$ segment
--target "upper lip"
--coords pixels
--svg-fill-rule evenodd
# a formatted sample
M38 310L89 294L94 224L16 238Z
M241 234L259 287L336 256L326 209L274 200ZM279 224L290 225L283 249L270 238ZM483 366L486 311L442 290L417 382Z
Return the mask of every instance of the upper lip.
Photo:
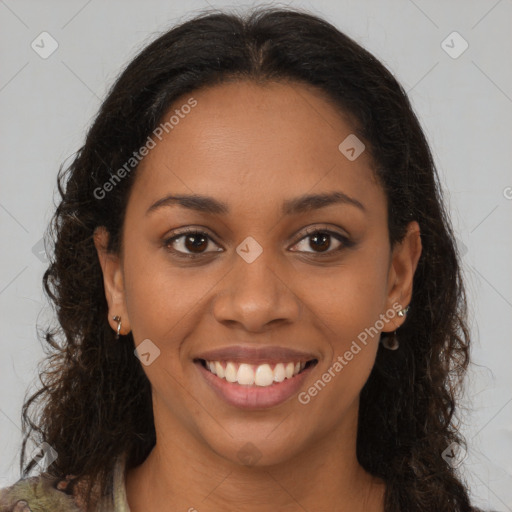
M317 357L313 354L279 346L255 347L249 347L238 345L234 345L228 347L210 350L197 355L194 359L202 359L208 361L231 361L241 363L257 364L268 363L307 362Z

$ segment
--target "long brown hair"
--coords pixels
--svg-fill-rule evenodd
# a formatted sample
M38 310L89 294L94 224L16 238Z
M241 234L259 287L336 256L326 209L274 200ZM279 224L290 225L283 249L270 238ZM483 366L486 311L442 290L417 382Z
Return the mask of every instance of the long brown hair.
M24 438L20 464L23 471L26 441L32 436L51 445L59 455L48 471L56 475L74 474L100 486L101 493L107 492L115 458L126 451L128 468L142 464L155 443L150 384L134 354L134 342L130 333L114 344L98 257L92 240L95 227L105 226L110 234L110 251L117 252L127 199L137 167L116 184L105 199L97 192L142 145L176 99L203 86L244 78L261 82L284 80L312 85L324 92L334 106L354 119L356 135L365 142L375 164L375 172L388 198L389 238L393 245L402 239L408 222L416 220L421 227L423 250L414 279L414 290L408 319L400 330L400 350L393 352L379 348L375 366L361 393L357 454L363 468L386 481L386 512L461 512L471 510L467 490L454 470L440 454L453 443L465 444L454 423L456 401L468 363L469 339L466 321L466 301L453 232L443 203L438 177L427 141L403 88L375 57L322 18L292 9L260 8L243 15L208 11L170 30L146 47L127 67L111 89L72 164L59 170L58 185L61 198L48 231L55 247L42 282L55 307L59 325L46 329L47 356L41 389L26 400L23 409ZM41 413L33 420L28 411L40 403ZM25 473L34 466L33 460L24 467ZM89 491L87 499L92 507L95 502Z

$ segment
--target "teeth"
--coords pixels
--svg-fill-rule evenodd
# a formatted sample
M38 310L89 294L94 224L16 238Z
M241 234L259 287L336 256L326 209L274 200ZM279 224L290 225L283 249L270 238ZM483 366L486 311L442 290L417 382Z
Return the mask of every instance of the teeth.
M268 364L264 364L258 366L255 373L255 384L259 386L267 386L271 385L274 381L274 374L271 368Z
M295 365L292 363L288 363L285 368L285 376L286 378L290 378L293 376Z
M215 371L214 373L221 378L224 378L225 374L225 373L224 369L220 363L221 362L215 362Z
M235 366L232 362L228 362L226 366L225 373L225 379L229 382L234 383L237 379L237 371Z
M284 381L285 377L285 368L283 363L278 363L275 368L273 374L274 372L274 381L279 383L280 382Z
M254 384L255 376L254 372L251 366L247 364L240 364L237 375L237 383L244 385L250 385Z
M305 368L307 362L287 363L277 363L273 369L271 365L267 363L257 365L253 365L245 363L236 363L232 362L222 363L219 361L206 361L206 366L208 370L219 377L224 379L231 383L237 382L238 384L251 386L254 385L264 387L271 386L274 382L279 383L296 375Z

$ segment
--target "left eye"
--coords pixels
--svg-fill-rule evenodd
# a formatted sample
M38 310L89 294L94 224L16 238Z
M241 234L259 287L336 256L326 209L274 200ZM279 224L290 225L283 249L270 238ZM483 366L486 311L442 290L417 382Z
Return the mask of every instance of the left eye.
M204 251L208 246L210 241L214 242L207 233L196 231L187 231L187 232L180 234L168 239L164 241L165 247L181 256L193 257L198 256L207 252L215 252L223 250L219 248L213 251Z
M299 241L295 246L299 246L306 243L309 238L308 248L314 249L310 251L304 250L301 252L323 253L327 252L329 253L337 251L335 250L340 250L345 246L349 245L347 239L341 234L326 230L317 230L308 234ZM331 239L334 238L338 245L335 249L328 251L331 246Z

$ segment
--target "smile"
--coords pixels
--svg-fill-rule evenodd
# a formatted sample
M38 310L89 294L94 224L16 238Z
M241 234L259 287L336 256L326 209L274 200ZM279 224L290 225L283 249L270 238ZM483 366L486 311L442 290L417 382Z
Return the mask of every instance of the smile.
M286 379L290 379L304 370L309 365L313 364L314 360L309 361L281 363L265 363L256 365L247 363L240 363L232 361L223 362L217 361L207 361L203 360L201 364L206 368L214 375L231 383L238 383L238 385L267 387L282 382Z
M251 410L259 410L266 409L280 405L289 400L299 392L304 385L305 380L316 365L318 360L279 362L268 362L260 361L256 364L251 364L240 361L218 361L202 359L195 359L195 365L208 388L213 391L214 395L230 406L240 409Z

